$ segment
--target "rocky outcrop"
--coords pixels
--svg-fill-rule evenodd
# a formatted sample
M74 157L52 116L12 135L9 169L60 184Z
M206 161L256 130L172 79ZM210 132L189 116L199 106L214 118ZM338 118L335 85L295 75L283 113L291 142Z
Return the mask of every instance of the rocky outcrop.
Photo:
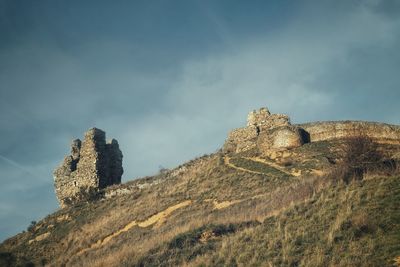
M122 162L122 153L119 148L118 142L113 138L110 142L106 142L105 132L96 128L91 128L85 135L83 143L78 139L74 140L71 145L71 155L66 157L61 165L54 171L55 187L56 194L61 206L64 207L73 202L82 192L82 190L101 189L114 184L119 184L123 173Z

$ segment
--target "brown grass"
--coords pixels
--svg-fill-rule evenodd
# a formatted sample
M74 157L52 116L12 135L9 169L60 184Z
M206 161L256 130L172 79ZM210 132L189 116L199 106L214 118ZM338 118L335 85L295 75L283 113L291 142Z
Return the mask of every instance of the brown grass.
M400 256L399 256L395 258L394 261L394 266L398 266L399 267L400 265Z
M226 225L247 222L260 222L263 226L250 227L239 232L225 237L211 238L201 243L200 247L206 250L212 246L216 254L204 251L193 258L189 257L193 251L187 251L188 258L183 258L179 264L193 266L197 264L218 265L213 259L226 259L225 265L254 266L260 265L259 257L265 249L278 254L270 255L262 262L267 266L288 266L292 264L308 266L311 262L304 259L309 257L316 266L326 266L326 248L336 249L337 254L341 253L337 245L345 226L350 225L354 239L343 248L357 251L359 244L356 238L362 238L375 230L376 221L371 219L371 214L360 211L355 212L353 208L365 204L363 199L382 199L388 191L379 189L366 191L366 197L359 194L358 180L345 185L342 181L335 183L323 176L311 175L277 177L273 172L267 172L273 167L269 164L262 174L244 170L239 171L225 162L222 154L202 157L183 166L185 171L174 175L165 173L156 177L160 182L125 195L117 196L107 200L84 204L55 214L38 223L39 227L32 233L26 233L10 241L9 251L23 255L39 264L44 258L50 266L121 266L122 261L128 266L134 266L141 258L154 254L159 256L169 249L168 244L175 238L210 224ZM313 168L319 164L302 164L303 159L293 159L293 165L280 167L292 173L293 166L301 171ZM49 237L39 242L33 242L30 247L26 247L26 242L48 231L52 233ZM313 233L324 241L320 244L308 234ZM299 246L304 247L302 259L296 252ZM366 250L375 243L369 241L364 244ZM378 178L362 181L377 184ZM346 266L344 261L331 264L335 266ZM307 242L315 244L312 248L306 247ZM268 238L263 234L268 228ZM67 220L56 219L68 216ZM245 169L247 161L240 167ZM144 179L150 183L153 178ZM346 262L351 265L351 259Z
M76 253L76 256L79 256L90 250L97 249L102 246L106 245L108 243L114 238L118 236L136 226L144 228L152 225L157 223L158 228L162 224L171 213L178 209L182 208L191 204L190 200L185 201L169 207L165 210L160 212L141 222L132 221L127 224L121 229L103 238L98 240L90 245L86 248L81 250Z

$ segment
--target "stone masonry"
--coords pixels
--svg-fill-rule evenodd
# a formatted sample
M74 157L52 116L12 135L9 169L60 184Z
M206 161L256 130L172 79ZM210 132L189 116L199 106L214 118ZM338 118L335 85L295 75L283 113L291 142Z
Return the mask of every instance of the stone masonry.
M122 162L122 153L119 148L118 142L113 138L110 142L106 142L105 132L97 128L93 128L85 133L84 141L82 142L78 139L72 141L71 148L71 154L65 157L64 162L54 171L55 187L55 191L61 207L67 206L84 190L94 189L98 190L114 184L119 184L123 173Z
M297 125L309 133L310 141L313 142L339 139L358 135L367 136L376 142L383 144L400 145L400 126L383 123L360 121L328 121L324 122L317 122L301 124Z
M257 149L261 153L265 153L273 151L285 150L301 146L306 143L348 138L359 136L366 136L378 143L400 145L400 126L374 122L352 121L338 121L318 122L292 125L288 116L279 114L271 114L267 108L262 108L257 111L255 110L248 114L247 126L242 128L236 129L230 132L222 150L227 153L239 153L253 149Z
M301 128L291 125L288 115L276 114L271 114L267 108L262 108L257 111L253 111L249 113L247 121L247 127L236 129L231 132L230 133L225 143L223 150L226 152L233 152L237 153L256 148L263 150L278 150L291 148L301 146L306 140Z

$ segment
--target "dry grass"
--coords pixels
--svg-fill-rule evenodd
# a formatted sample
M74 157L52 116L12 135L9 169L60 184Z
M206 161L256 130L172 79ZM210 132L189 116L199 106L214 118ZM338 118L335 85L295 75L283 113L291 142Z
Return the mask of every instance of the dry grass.
M140 242L140 246L133 250L131 245L118 244L123 252L118 252L118 258L135 258L140 257L159 244L166 242L175 236L211 223L224 225L232 223L235 224L250 221L262 221L273 214L278 214L290 206L290 203L307 201L315 192L311 188L318 188L315 178L310 177L307 179L301 180L289 186L279 188L272 192L266 194L239 200L216 202L225 207L224 212L212 212L215 208L215 201L206 200L202 202L196 202L197 209L201 211L197 216L189 214L179 214L179 216L169 218L165 223L164 227L160 227L159 231L148 237L147 239ZM110 253L101 253L91 265L102 266L102 258ZM111 260L107 255L105 261L110 265ZM184 223L177 220L180 219L189 218ZM114 262L113 266L117 266L119 262ZM229 203L230 210L226 204ZM79 261L74 263L79 265ZM171 225L175 226L170 229ZM167 227L169 231L165 231Z
M267 218L262 225L245 231L223 240L220 249L214 253L204 255L195 261L197 265L214 266L212 265L257 266L268 264L275 266L391 266L392 260L400 251L399 243L400 237L397 231L400 230L399 218L400 214L391 212L396 208L396 201L399 197L396 192L400 192L398 178L393 177L366 181L361 188L359 182L348 185L342 185L322 192L303 204L295 205L273 217ZM382 191L376 194L370 193L378 188ZM386 221L392 222L389 228Z
M146 183L156 180L160 182L125 195L117 196L107 200L83 204L50 216L39 223L37 229L31 233L25 233L2 245L2 251L10 251L20 259L24 256L40 265L43 260L50 266L136 266L140 263L163 262L186 266L213 266L217 265L240 266L348 266L356 262L355 257L376 250L376 259L392 259L400 255L377 249L377 244L384 244L385 240L389 246L398 239L386 237L392 228L381 234L380 223L386 225L390 223L372 217L371 212L379 208L381 213L384 206L379 201L384 200L388 207L394 201L398 189L390 176L386 181L377 176L363 181L354 181L346 184L341 181L334 183L329 179L312 174L295 177L261 161L254 165L252 159L237 158L242 172L224 163L224 155L216 154L210 156L205 156L181 166L185 171L173 171L144 179ZM301 171L313 169L319 164L302 159L291 159L291 165L278 167L290 173L295 168ZM247 222L253 223L243 228L239 227L225 235L215 235L212 227L237 226ZM28 241L47 232L52 232L47 239L27 245ZM186 248L180 248L173 245L179 236L191 244ZM383 214L397 214L395 209ZM390 215L385 215L391 223L394 219ZM304 148L309 152L318 146ZM337 259L334 255L344 255L343 259ZM208 234L213 238L200 238ZM324 158L316 152L318 159ZM345 234L354 239L346 239ZM354 255L346 255L348 250Z
M395 258L394 261L394 266L400 266L400 256L399 256Z
M219 209L224 209L232 205L242 202L244 200L233 200L231 201L227 201L219 202L215 201L213 202L214 204L214 209L221 210Z

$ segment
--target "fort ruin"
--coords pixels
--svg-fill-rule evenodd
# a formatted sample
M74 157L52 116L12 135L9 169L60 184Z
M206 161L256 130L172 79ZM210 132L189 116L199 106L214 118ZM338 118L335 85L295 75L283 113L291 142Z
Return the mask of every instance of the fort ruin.
M105 132L96 128L92 128L86 132L83 142L79 139L73 140L71 146L71 154L65 157L63 163L54 171L55 191L61 207L65 207L72 203L73 199L77 197L84 191L101 189L114 184L120 184L123 172L122 163L122 153L120 149L117 140L113 139L107 143Z
M358 121L339 121L317 122L301 124L291 124L290 119L287 115L277 114L271 114L269 110L265 107L258 110L254 110L248 114L247 123L246 127L235 129L229 133L228 137L223 147L224 153L239 153L253 149L257 149L262 153L273 151L287 150L293 148L299 147L306 143L313 142L334 140L360 136L366 136L378 143L387 144L400 145L400 126L393 125L382 123Z
M291 153L294 149L311 142L328 141L360 136L366 136L378 143L394 145L400 145L400 126L381 123L357 121L339 121L317 122L301 124L291 124L289 116L281 114L272 114L266 107L248 113L247 123L245 127L232 130L229 134L222 149L223 153L239 153L253 150L272 159L274 155ZM54 171L55 191L61 207L66 207L73 203L82 191L94 189L99 190L115 184L120 184L123 171L122 164L122 154L117 141L113 139L107 143L105 137L105 132L96 128L91 128L85 135L83 142L78 139L72 141L70 155L66 156L62 164Z

